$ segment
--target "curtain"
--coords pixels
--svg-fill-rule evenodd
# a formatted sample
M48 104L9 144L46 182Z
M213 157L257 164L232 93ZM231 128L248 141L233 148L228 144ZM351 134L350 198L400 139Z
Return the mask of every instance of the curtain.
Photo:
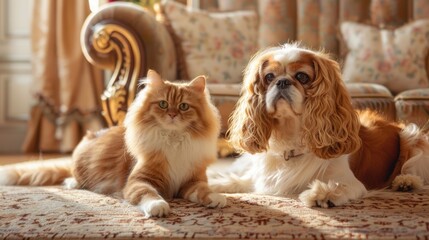
M100 113L101 103L100 96L103 90L102 72L87 62L82 53L80 43L80 34L81 28L86 18L90 14L88 0L34 0L33 11L32 33L31 37L33 58L32 63L34 94L37 99L37 105L33 106L30 120L28 125L29 129L23 147L24 152L71 152L87 130L96 130L103 127L103 122Z

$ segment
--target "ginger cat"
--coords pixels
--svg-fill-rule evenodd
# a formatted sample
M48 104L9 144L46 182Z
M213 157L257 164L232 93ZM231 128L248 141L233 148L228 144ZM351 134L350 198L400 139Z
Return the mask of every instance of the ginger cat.
M216 143L220 128L220 118L217 110L214 105L210 102L209 95L205 87L205 79L202 75L187 83L173 83L163 80L155 71L149 70L145 88L139 93L129 109L124 122L124 126L117 126L94 133L88 133L75 149L72 156L73 166L63 163L58 163L50 165L34 163L7 166L0 168L0 185L45 185L58 184L66 178L65 183L68 188L81 188L104 194L109 194L121 192L124 198L132 204L137 206L148 216L164 216L171 212L167 200L177 196L209 207L224 207L226 203L226 197L210 190L207 183L206 167L216 159Z

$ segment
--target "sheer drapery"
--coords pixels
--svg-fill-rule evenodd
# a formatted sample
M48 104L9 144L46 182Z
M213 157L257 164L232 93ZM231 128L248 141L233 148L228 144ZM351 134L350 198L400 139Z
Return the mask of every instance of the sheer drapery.
M82 25L90 12L88 0L34 0L33 9L32 35L33 73L33 90L38 103L31 111L31 119L29 123L29 130L23 148L25 152L71 152L87 129L94 130L101 128L103 123L100 113L100 96L103 90L102 72L86 61L82 53L80 43L80 33Z

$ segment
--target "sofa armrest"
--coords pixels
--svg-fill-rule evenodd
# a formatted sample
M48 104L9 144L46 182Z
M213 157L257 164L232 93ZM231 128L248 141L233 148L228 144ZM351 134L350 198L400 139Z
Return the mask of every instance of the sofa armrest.
M82 50L87 60L96 66L112 71L112 76L102 96L102 102L103 114L109 126L122 124L122 122L129 106L135 97L139 79L146 76L147 69L153 69L160 73L164 78L173 80L176 79L176 54L173 42L167 30L164 25L157 21L151 13L136 5L131 3L122 3L118 2L109 4L89 16L83 26L81 34L81 42Z

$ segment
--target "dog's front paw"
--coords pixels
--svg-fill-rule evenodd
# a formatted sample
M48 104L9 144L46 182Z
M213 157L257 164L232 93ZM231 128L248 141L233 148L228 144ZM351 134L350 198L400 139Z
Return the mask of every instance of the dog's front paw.
M170 210L169 204L164 200L160 199L152 199L150 200L146 200L142 202L139 206L142 211L147 215L145 216L154 217L161 217L166 216L169 214Z
M407 174L401 174L403 175L399 175L393 180L392 185L392 189L395 191L399 191L406 192L420 189L424 186L423 179L420 177L415 175Z
M226 201L227 203L226 197L220 194L216 193L210 193L208 196L209 201L207 205L206 206L210 208L222 208L226 206Z
M305 204L310 207L314 207L314 206L318 207L327 208L338 206L343 204L349 201L349 198L347 196L345 186L341 184L330 181L327 183L322 182L318 180L316 180L310 185L310 189L303 192L299 195L299 199Z

